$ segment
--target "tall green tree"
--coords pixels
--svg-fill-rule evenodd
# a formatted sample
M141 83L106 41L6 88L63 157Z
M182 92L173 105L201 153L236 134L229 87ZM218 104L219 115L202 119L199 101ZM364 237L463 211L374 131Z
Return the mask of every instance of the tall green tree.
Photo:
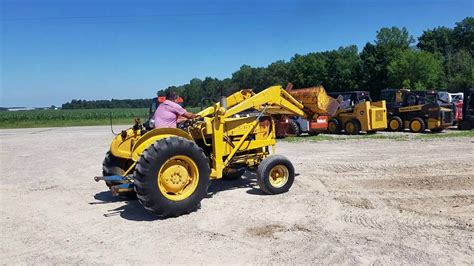
M413 37L408 32L407 28L390 27L392 28L382 28L377 32L375 44L367 43L364 48L361 54L362 64L362 87L363 87L370 91L373 96L377 97L382 89L389 87L388 78L388 65L402 53L409 48L414 41Z
M290 60L289 65L289 75L288 80L294 84L296 88L300 88L320 85L327 81L328 77L327 62L324 57L321 53L311 53L306 55L296 55Z
M353 45L344 48L344 47L325 53L326 57L326 63L328 71L327 76L327 80L322 82L329 91L347 91L359 89L361 78L362 61L358 53L357 46Z
M472 55L466 49L462 49L458 51L452 56L449 56L446 60L445 66L445 70L447 82L447 87L448 91L456 92L467 88L474 87L474 60Z
M449 28L445 27L440 27L433 29L424 31L422 35L419 37L417 47L422 50L427 51L434 54L438 53L444 56L450 55L453 51L453 43L452 39L453 34L453 30Z
M454 45L457 50L466 49L471 55L474 55L474 17L468 17L461 21L457 23L453 30L453 39Z
M409 49L411 50L406 50L399 54L399 57L393 60L388 66L388 83L390 87L399 88L403 87L418 90L429 88L438 88L444 85L443 82L443 73L442 62L435 56L428 52Z

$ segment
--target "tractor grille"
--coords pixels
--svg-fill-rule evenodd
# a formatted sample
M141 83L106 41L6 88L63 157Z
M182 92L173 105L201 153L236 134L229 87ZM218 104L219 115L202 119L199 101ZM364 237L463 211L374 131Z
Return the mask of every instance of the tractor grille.
M444 125L452 125L454 120L453 116L453 112L446 112L442 111L441 113L441 117Z
M380 122L384 120L384 111L382 110L377 110L375 114L375 121Z

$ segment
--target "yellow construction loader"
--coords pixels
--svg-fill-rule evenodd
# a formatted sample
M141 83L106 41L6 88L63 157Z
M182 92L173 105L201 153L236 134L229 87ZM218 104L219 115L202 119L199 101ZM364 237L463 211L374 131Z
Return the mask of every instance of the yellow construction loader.
M112 142L103 164L103 176L96 177L95 181L104 180L114 195L135 193L145 209L163 217L176 216L196 210L205 196L211 179L217 179L242 175L244 170L256 170L258 186L265 194L279 194L289 190L294 180L295 172L293 165L285 156L275 154L275 124L271 116L284 114L308 117L318 113L324 113L333 99L325 94L324 90L317 88L317 97L312 98L304 104L279 86L272 86L257 94L249 90L241 90L227 97L222 97L220 101L198 113L199 119L189 120L179 125L179 128L164 128L146 131L138 120L133 127L116 136Z
M335 134L339 134L343 129L346 134L357 135L362 131L364 131L369 134L374 133L379 130L383 130L387 128L387 110L385 101L379 101L375 102L371 100L369 93L366 91L350 91L346 92L333 92L328 94L337 99L341 103L339 108L335 115L329 119L328 126L328 133Z

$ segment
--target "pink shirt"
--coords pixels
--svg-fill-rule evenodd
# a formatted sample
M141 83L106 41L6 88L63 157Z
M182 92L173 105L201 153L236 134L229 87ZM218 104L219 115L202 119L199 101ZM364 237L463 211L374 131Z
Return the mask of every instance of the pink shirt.
M153 119L154 119L155 128L177 128L177 120L178 116L181 116L186 113L186 110L178 104L168 100L166 100L162 103L161 103L155 112Z

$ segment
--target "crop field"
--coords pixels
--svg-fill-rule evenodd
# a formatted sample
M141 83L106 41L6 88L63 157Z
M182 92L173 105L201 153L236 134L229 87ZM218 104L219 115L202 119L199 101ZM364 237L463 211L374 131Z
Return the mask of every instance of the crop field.
M106 125L110 123L110 118L111 116L114 124L131 124L134 117L140 117L143 122L148 118L148 108L129 108L127 109L86 109L64 110L43 110L21 111L10 111L0 112L0 128L22 128L45 127L77 126L96 125ZM190 112L195 112L199 111L199 108L188 108Z

